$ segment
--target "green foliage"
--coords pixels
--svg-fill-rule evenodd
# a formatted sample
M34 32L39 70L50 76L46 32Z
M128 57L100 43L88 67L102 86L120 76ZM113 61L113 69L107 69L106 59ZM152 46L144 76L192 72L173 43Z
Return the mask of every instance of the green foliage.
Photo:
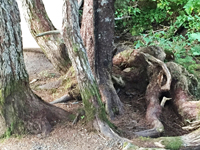
M198 0L126 0L122 1L120 0L116 0L115 7L115 18L118 18L115 20L116 30L117 32L121 33L129 31L133 35L141 35L142 39L137 41L133 43L136 49L147 46L152 45L156 45L164 49L168 57L165 61L170 61L172 60L182 65L191 73L192 73L200 80L199 70L200 62L200 1Z
M190 38L186 38L182 36L183 35L173 37L169 39L165 38L165 36L167 33L163 31L157 32L153 32L153 31L148 34L140 34L143 36L142 40L137 41L133 44L135 44L135 48L137 49L141 47L145 47L151 45L156 45L163 48L164 50L167 54L169 53L175 55L173 56L174 61L182 65L186 68L191 72L193 72L191 71L189 66L195 64L194 57L200 55L200 50L199 52L200 46L195 44L195 38L196 40L200 37L193 36Z
M161 27L162 26L166 26L170 25L170 28L169 33L174 33L180 26L184 26L184 27L189 29L192 31L199 31L200 27L200 17L199 15L200 11L199 12L200 1L198 0L136 0L127 0L123 1L119 0L116 0L115 5L115 17L118 18L122 18L116 20L116 25L118 30L120 30L129 29L133 35L136 35L150 29L156 29Z

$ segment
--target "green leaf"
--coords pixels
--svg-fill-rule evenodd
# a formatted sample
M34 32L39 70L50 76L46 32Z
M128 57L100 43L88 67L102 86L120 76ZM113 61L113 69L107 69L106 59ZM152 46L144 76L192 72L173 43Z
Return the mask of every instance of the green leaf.
M191 48L191 52L193 56L199 56L200 54L200 46L199 45L195 45L195 46Z
M135 47L137 49L143 46L144 45L140 42L142 41L137 41L137 43Z
M127 22L123 22L123 23L124 28L127 24Z
M198 40L200 43L200 32L196 32L198 33L194 33L190 34L190 38L194 40Z

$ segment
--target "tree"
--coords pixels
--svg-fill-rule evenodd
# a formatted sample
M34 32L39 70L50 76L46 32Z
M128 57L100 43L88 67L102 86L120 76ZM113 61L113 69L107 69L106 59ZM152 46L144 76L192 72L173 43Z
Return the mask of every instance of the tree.
M96 1L90 0L86 0L88 1L84 1L83 14L81 30L81 34L87 53L89 61L93 74L97 81L101 95L102 101L106 103L106 110L111 118L114 118L114 115L119 113L122 114L123 112L123 106L117 94L112 82L111 72L112 70L112 54L114 50L114 0L111 0L105 3L100 0Z
M67 49L63 41L59 32L57 31L55 32L56 29L49 18L46 11L42 0L31 0L29 1L25 0L21 0L22 2L22 6L24 14L25 19L28 25L30 31L32 35L44 53L58 71L62 73L66 73L69 68L70 66L71 68L71 63L68 56ZM39 38L38 34L42 33L47 31L52 31L51 33L43 36L41 36Z
M1 55L0 59L1 75L0 81L1 85L0 89L1 103L1 120L2 134L5 132L7 127L16 132L21 132L25 129L37 133L42 131L46 132L50 132L50 126L56 121L66 118L67 113L42 101L29 89L28 76L25 70L23 59L21 37L21 32L19 22L19 14L16 2L3 0L1 1L0 14L1 18L0 22L3 22L0 27L1 31L0 48ZM147 51L144 48L144 51L132 51L128 54L134 57L128 57L128 62L126 55L119 53L114 62L120 64L122 69L125 66L132 67L133 64L137 65L138 60L145 62L145 67L149 67L147 70L148 75L151 79L147 89L147 101L149 105L147 112L147 120L149 114L153 116L151 122L157 130L156 122L159 122L160 105L157 110L159 95L168 89L173 99L174 104L178 109L179 114L190 119L198 119L199 102L189 102L189 90L196 80L191 77L189 73L179 66L174 63L168 63L167 66L169 69L172 76L172 82L168 78L170 77L167 69L163 62L163 58L157 52ZM63 8L64 12L63 29L62 36L69 51L69 55L77 74L77 78L85 107L87 118L95 123L103 133L110 137L125 140L116 135L107 124L109 122L106 116L105 110L101 100L98 85L93 75L87 58L86 51L81 38L78 17L78 6L76 1L70 0L66 0ZM189 146L195 146L199 144L200 129L199 129L189 134L178 137L166 137L155 139L169 143L175 139L175 142L179 141L180 143L176 149L185 144ZM145 132L141 132L138 134L146 134ZM187 109L188 106L194 110ZM148 142L154 142L154 139Z
M106 104L106 110L112 119L116 113L122 113L122 104L113 86L111 77L112 61L112 55L114 39L114 1L112 1L101 6L99 1L95 6L96 11L100 5L103 12L98 12L95 18L96 34L95 36L93 30L94 30L93 26L94 22L92 17L93 11L93 1L84 1L84 6L82 24L81 32L82 34L82 39L84 39L84 44L86 47L89 60L91 68L92 68L93 74L98 82L102 99ZM22 1L23 6L25 17L29 26L29 28L33 36L44 51L46 51L45 53L54 65L62 69L61 71L65 69L67 70L69 65L67 66L62 66L63 62L69 62L68 60L64 61L65 58L58 59L63 56L58 53L61 50L54 50L52 47L48 50L48 43L54 42L56 46L58 41L59 36L59 32L55 35L51 35L55 32L49 30L56 30L46 14L44 6L42 0L38 1ZM45 40L46 33L48 33L47 37L53 37L58 36L57 40L53 39L53 41ZM105 20L103 19L107 16L111 20ZM43 37L37 37L37 34L41 35ZM43 31L45 34L38 34ZM98 20L103 20L103 23L98 21ZM38 20L33 18L42 18ZM98 38L98 35L101 35L101 38ZM79 2L79 8L81 3ZM44 32L45 31L49 31L51 32ZM42 39L39 40L39 38L44 38ZM44 26L44 21L46 26ZM89 12L91 15L88 15Z
M45 102L32 92L29 86L29 78L27 72L26 72L23 58L22 43L19 12L17 2L14 0L6 1L8 0L0 0L0 31L1 29L0 36L0 92L0 109L1 113L0 122L1 127L0 130L1 137L6 131L10 131L13 133L18 133L20 134L25 132L36 133L44 132L47 133L51 131L51 127L57 122L64 119L66 120L69 114L65 111L51 105Z
M92 73L87 56L85 47L84 46L83 41L81 37L79 24L78 13L78 5L77 1L70 0L66 0L63 6L63 25L62 30L63 28L62 34L64 41L68 49L69 56L76 73L77 78L80 91L84 105L86 114L88 120L93 122L96 123L97 127L101 132L109 137L116 138L121 138L116 134L114 133L107 123L109 122L107 118L103 104L101 99L99 90L98 85Z
M86 54L86 50L83 44L83 41L81 37L80 32L78 17L78 6L76 1L70 0L66 0L64 4L63 11L64 17L63 24L63 28L62 35L69 52L69 56L72 62L73 67L75 68L78 82L85 107L86 114L88 119L96 121L99 128L103 133L110 137L125 140L116 135L106 124L107 120L105 114L104 108L101 101L100 97L100 93L94 77L91 70ZM160 127L162 127L162 123L160 126L159 115L160 111L157 107L158 100L161 92L171 90L172 96L174 95L172 90L176 89L180 90L175 97L175 103L181 101L182 97L179 94L181 90L183 93L188 92L182 86L178 81L182 81L178 77L181 73L184 77L189 76L180 71L180 73L176 74L176 69L181 70L173 66L177 66L170 63L168 66L171 66L170 73L166 66L163 62L165 56L159 48L157 51L153 52L149 49L145 49L141 52L135 52L133 50L130 54L134 56L134 58L128 57L129 61L126 61L126 56L128 55L119 54L116 59L115 63L123 64L126 66L131 66L136 61L146 61L150 64L149 73L149 77L153 77L148 86L146 95L150 97L146 100L149 102L147 117L152 114L153 119L149 119L157 132L160 132ZM166 145L175 140L177 144L174 148L179 148L185 144L192 146L196 145L199 140L199 128L198 130L189 134L178 137L164 137L156 140L156 141L160 140ZM175 74L177 77L172 79L173 84L171 85L171 73L173 78ZM185 113L189 114L192 111L188 111L182 107ZM148 131L143 132L138 133L140 134L146 134ZM198 116L195 111L195 115L189 116L190 117ZM184 97L187 97L187 95L184 94ZM154 86L156 89L154 92ZM150 141L154 143L154 140ZM145 53L150 53L150 55ZM164 80L166 82L163 84ZM172 89L169 88L172 86ZM198 110L198 107L195 108ZM153 69L151 68L153 65ZM176 68L175 70L172 68ZM157 65L153 64L156 63ZM192 138L189 140L187 139Z

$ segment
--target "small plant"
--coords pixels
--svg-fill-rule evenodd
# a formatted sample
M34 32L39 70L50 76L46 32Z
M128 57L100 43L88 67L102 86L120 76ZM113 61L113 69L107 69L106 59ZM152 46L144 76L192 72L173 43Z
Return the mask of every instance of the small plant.
M82 121L85 117L83 114L81 117Z

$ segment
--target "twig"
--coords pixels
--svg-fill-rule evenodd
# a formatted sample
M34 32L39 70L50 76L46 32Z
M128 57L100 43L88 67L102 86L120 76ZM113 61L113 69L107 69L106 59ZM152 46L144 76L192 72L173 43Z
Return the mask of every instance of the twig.
M173 98L168 98L164 96L160 104L163 108L167 100L171 100Z
M50 31L44 32L36 35L36 37L40 37L46 35L56 34L60 34L60 30L52 30Z

